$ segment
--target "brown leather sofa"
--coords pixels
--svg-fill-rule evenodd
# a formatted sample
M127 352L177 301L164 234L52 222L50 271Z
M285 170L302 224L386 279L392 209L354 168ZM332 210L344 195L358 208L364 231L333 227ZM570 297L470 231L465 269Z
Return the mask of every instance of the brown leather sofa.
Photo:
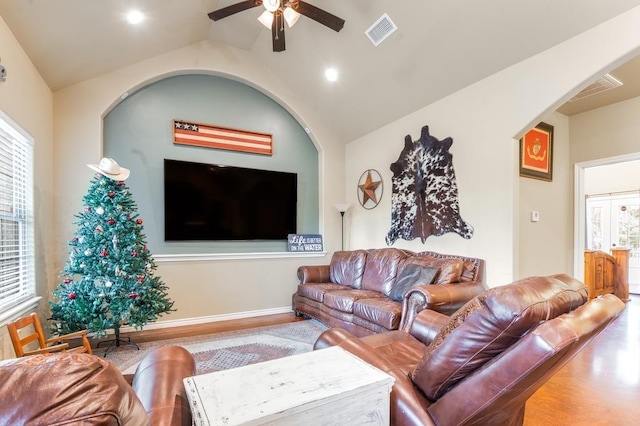
M145 357L138 366L131 383L109 362L95 355L72 353L62 353L32 356L0 362L0 381L2 388L0 395L0 425L57 425L68 424L97 425L118 425L191 426L191 414L182 379L195 375L195 363L192 355L182 347L168 346L156 350Z
M338 345L392 376L395 380L391 393L391 425L523 425L526 400L623 311L625 306L616 296L608 295L587 302L587 289L584 284L566 275L555 275L548 277L533 277L504 286L493 288L472 300L450 317L431 310L422 310L406 331L393 331L359 338L345 330L336 328L325 331L316 342L315 349Z
M486 290L484 283L484 263L482 259L428 252L415 253L410 251L392 248L365 250L339 251L334 253L329 265L301 266L297 272L300 283L292 298L292 306L296 315L314 317L329 326L343 328L358 336L405 328L422 309L429 309L450 315L472 298Z

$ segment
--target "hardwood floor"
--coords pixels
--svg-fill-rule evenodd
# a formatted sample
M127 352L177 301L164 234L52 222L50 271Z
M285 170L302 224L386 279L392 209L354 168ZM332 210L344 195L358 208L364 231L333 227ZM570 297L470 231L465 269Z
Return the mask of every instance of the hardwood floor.
M640 296L632 295L624 312L560 371L554 376L529 399L525 413L525 426L554 425L571 426L592 425L623 426L640 424L640 322Z
M631 300L619 318L613 323L531 397L528 401L525 416L525 426L575 426L592 425L623 426L640 424L640 394L640 296L631 294ZM123 336L131 336L136 343L184 337L277 324L302 320L291 313L168 329L151 330L133 333L123 333Z

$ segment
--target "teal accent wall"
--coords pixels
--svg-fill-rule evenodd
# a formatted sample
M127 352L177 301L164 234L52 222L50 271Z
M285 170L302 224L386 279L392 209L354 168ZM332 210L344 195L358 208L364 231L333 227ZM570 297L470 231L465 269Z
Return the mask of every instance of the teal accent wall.
M286 241L192 242L164 242L164 206L163 159L173 159L298 173L298 233L319 234L319 222L318 151L301 125L281 106L263 93L242 83L216 76L192 74L166 78L132 93L104 117L104 156L114 158L121 166L131 169L131 175L126 181L138 206L150 250L155 254L176 254L282 252L286 251ZM273 134L273 152L272 156L173 144L173 119L264 133Z

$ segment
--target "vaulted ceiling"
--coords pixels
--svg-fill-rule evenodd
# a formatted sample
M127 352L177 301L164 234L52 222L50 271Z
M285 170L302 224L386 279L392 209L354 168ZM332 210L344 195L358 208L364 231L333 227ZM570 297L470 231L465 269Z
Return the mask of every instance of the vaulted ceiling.
M307 0L312 4L345 19L346 23L341 32L335 32L303 16L294 27L286 29L286 52L273 53L271 47L271 33L256 20L263 7L257 7L214 22L206 16L211 11L234 3L239 0L120 0L98 1L74 0L0 0L0 13L50 88L54 91L148 58L203 40L219 42L250 51L295 92L313 99L313 111L326 119L346 143L524 59L534 55L640 4L640 0L585 1L581 0L449 0L445 1L399 0ZM563 107L565 113L570 114L639 95L640 87L631 81L638 72L639 65L633 61L627 65L632 71L616 70L625 86L611 91L599 102L595 96ZM376 48L364 33L385 12L398 27L397 31ZM147 14L147 19L137 27L124 21L125 12L134 7ZM339 80L331 84L324 79L324 69L329 66L338 68Z

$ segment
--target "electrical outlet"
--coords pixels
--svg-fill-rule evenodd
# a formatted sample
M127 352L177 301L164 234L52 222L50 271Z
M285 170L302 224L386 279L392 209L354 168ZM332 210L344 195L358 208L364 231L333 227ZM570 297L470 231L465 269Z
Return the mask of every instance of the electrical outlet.
M538 211L531 211L531 222L538 222L540 219L540 215Z

